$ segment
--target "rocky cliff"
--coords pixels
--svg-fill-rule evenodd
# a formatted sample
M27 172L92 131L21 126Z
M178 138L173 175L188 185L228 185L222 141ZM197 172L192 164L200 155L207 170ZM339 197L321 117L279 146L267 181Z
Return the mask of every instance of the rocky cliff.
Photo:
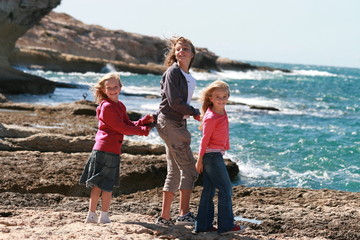
M118 30L109 30L97 25L88 25L81 22L66 14L61 13L51 12L17 41L16 45L17 49L11 57L11 64L29 67L43 68L48 70L70 72L76 71L81 72L91 71L98 72L104 69L109 63L118 70L139 73L145 73L162 74L165 69L162 64L164 55L167 49L167 43L165 39L137 34ZM272 68L259 67L225 58L221 58L207 49L196 47L197 53L193 67L199 71L203 71L228 69L244 71L251 70L276 70Z
M55 84L35 76L30 76L13 69L9 66L16 66L66 72L86 72L91 71L96 72L107 71L114 68L119 71L126 71L143 74L162 74L165 69L163 65L163 57L167 48L167 41L160 38L131 33L120 30L109 30L97 25L87 25L66 14L53 12L49 12L59 4L61 0L13 1L2 0L0 4L0 21L1 33L0 66L2 70L0 78L0 88L2 92L15 94L20 93L42 93L53 92ZM220 71L226 69L245 71L250 70L265 70L272 71L278 69L254 66L249 64L220 57L207 49L197 47L197 54L193 66L194 70L203 71L215 70ZM279 69L285 72L289 70Z
M41 18L47 14L60 3L61 0L36 0L32 1L22 0L1 0L0 3L0 69L1 72L0 77L0 89L2 92L15 93L31 92L32 93L42 93L54 91L55 84L42 78L26 74L10 67L9 58L10 54L13 52L17 39L22 36L25 32L37 23Z

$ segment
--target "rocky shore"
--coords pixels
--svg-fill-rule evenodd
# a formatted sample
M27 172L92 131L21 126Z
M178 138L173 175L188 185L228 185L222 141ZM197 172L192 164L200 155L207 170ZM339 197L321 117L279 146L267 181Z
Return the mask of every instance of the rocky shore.
M84 186L78 184L78 180L93 143L93 139L96 129L95 106L92 102L82 101L50 107L8 102L4 99L0 106L0 168L2 172L0 176L0 239L93 239L97 238L110 239L239 239L248 240L271 239L360 239L360 193L343 192L324 189L316 190L293 188L270 188L235 186L233 197L234 213L238 216L261 220L262 224L258 225L246 222L238 222L246 227L242 233L226 236L215 234L192 234L192 227L162 227L154 224L154 220L161 212L161 189L166 173L166 165L163 145L155 145L142 142L126 141L123 148L120 187L115 190L111 211L112 224L83 224L87 209L89 192ZM197 181L190 208L196 213L201 191L201 181ZM232 179L238 178L238 166L228 159L227 166ZM172 217L176 216L179 202L177 197L173 208ZM140 115L132 113L131 118L136 119Z
M62 2L59 0L48 0L28 1L15 0L11 1L0 1L0 92L6 94L20 94L24 93L37 94L52 93L55 88L55 83L39 77L27 74L12 67L68 72L106 72L112 70L123 71L142 74L152 74L161 75L165 69L162 63L167 47L166 39L117 30L110 30L97 25L88 25L66 14L53 12L50 11ZM256 66L242 62L220 57L206 48L196 46L197 53L193 65L193 70L200 71L218 71L227 70L248 71L252 70L269 71L280 71L291 72L286 69L279 69L261 66Z

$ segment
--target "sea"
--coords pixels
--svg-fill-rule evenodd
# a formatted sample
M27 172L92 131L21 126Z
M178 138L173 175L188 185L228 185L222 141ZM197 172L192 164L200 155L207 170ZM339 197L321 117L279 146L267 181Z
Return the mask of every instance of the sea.
M234 71L190 72L197 80L197 86L191 104L199 109L200 105L196 99L204 88L214 80L223 80L229 84L231 91L230 101L240 104L226 106L230 124L230 150L224 155L239 165L240 173L234 184L239 185L263 187L296 187L312 189L328 189L353 192L360 192L360 69L340 67L260 62L247 62L251 64L291 70L290 74L280 71ZM75 84L78 88L56 88L54 93L42 95L12 95L7 98L12 101L46 105L53 105L85 99L94 100L89 88L105 73L88 72L84 73L68 73L18 68L23 71L55 81ZM160 98L145 98L144 95L153 95L160 96L160 76L149 74L145 75L119 71L124 87L119 98L129 109L144 114L156 112ZM202 133L198 129L199 123L190 117L188 127L192 135L192 151L197 152ZM125 138L161 144L163 143L156 130L152 129L148 137L127 136ZM280 111L251 109L248 105L257 105L276 108Z

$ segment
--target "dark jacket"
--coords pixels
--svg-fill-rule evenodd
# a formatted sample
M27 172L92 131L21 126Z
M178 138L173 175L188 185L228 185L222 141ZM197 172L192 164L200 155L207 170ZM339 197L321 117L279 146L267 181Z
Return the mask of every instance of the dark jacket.
M162 114L167 118L177 121L182 121L184 116L184 115L188 115L195 116L200 114L199 110L187 104L188 92L188 85L185 77L182 73L178 65L175 63L167 69L163 75L160 83L161 87L161 98L162 98L157 115Z

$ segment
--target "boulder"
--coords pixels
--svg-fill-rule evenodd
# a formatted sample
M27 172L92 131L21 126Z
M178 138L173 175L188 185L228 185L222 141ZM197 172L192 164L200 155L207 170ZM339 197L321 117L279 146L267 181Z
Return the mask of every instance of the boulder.
M0 103L3 103L8 101L5 95L4 95L0 93Z
M44 93L53 92L55 88L55 84L47 80L37 76L33 76L14 69L10 67L9 57L14 49L16 40L39 21L41 18L50 12L54 8L60 4L61 0L46 0L28 1L14 0L12 1L1 1L0 4L0 71L0 88L2 93L16 94L21 93L42 94Z
M0 66L0 91L5 94L20 94L24 93L37 94L43 94L50 93L54 92L55 88L55 83L53 82L37 76L24 73L24 72L8 67Z

